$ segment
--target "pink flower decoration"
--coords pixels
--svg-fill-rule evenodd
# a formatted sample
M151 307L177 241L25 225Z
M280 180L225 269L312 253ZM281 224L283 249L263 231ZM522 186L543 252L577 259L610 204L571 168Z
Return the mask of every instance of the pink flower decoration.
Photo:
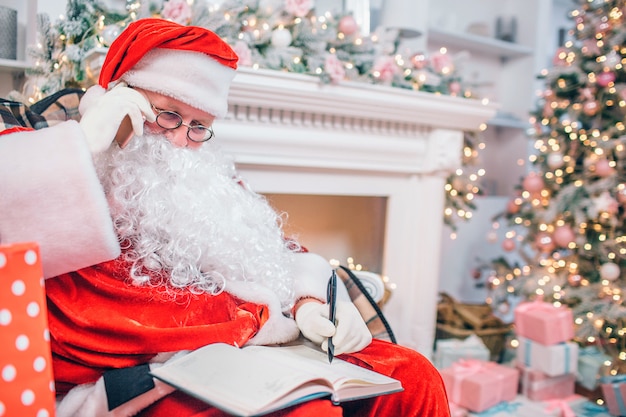
M614 72L604 72L604 71L596 75L596 83L602 87L606 87L610 84L614 82L616 78L616 76Z
M163 8L161 14L163 18L180 24L186 25L191 21L192 13L191 8L186 0L168 0L163 4Z
M242 66L252 66L252 53L249 47L246 42L239 40L233 45L233 50L239 58L238 64Z
M386 82L390 82L398 72L399 70L394 58L391 56L381 56L376 59L373 68L373 72L379 74L378 77L381 81Z
M438 53L432 56L430 60L434 71L440 73L447 67L451 72L453 68L453 60L449 54Z
M338 59L336 55L330 54L325 58L324 71L328 74L330 78L333 83L337 83L344 79L345 75L345 71L343 63Z
M313 0L285 0L285 8L287 12L297 17L302 17L306 16L309 11L313 8Z

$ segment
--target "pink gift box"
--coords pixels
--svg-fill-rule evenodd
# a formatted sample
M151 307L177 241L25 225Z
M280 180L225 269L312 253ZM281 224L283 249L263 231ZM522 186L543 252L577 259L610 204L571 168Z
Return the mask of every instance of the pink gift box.
M517 396L519 377L519 370L492 362L476 360L461 360L456 362L449 367L440 371L442 377L451 402L456 404L473 412L481 412L503 401L511 401Z
M557 307L549 303L538 301L524 302L517 306L514 313L514 318L515 330L517 335L545 345L551 345L572 340L574 337L574 323L572 310L566 307Z
M451 402L449 403L450 415L452 417L468 417L468 410L455 404Z
M602 391L604 400L609 412L613 416L626 416L626 375L618 375L612 376L602 377L600 386Z
M540 371L521 366L520 368L520 393L529 399L535 401L543 401L568 397L573 395L575 391L576 374L571 373L552 377Z

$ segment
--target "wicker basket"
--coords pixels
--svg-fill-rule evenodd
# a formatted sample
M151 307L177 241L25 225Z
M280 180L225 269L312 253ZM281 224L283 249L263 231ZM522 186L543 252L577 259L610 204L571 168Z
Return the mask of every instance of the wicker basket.
M453 338L458 339L464 339L473 334L478 335L490 352L490 359L496 362L500 360L505 346L506 336L512 331L512 325L505 325L499 318L494 315L491 307L487 304L475 304L459 303L447 294L442 293L437 312L436 340Z

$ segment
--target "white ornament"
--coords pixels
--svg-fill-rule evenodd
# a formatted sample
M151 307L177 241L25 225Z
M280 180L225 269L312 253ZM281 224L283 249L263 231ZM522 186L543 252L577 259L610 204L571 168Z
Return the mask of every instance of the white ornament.
M548 155L547 159L547 163L550 168L553 169L559 168L563 166L563 162L564 162L562 153L554 152Z
M104 27L101 34L103 43L106 46L110 46L113 41L120 35L122 28L118 25L114 24L110 25Z
M291 44L292 40L292 36L289 30L284 28L278 28L273 31L271 38L271 43L274 47L279 48L286 48Z
M496 243L498 240L498 236L496 231L492 230L490 231L489 231L486 238L489 243Z
M600 274L601 278L609 281L613 281L620 277L620 268L617 264L610 262L603 264L600 268Z

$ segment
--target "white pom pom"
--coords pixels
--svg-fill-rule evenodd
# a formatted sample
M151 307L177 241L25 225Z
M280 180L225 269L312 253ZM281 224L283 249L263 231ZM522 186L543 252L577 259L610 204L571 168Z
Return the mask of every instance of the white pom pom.
M102 86L98 85L94 85L87 90L81 99L79 105L79 111L82 116L88 108L99 98L105 94L106 90Z

